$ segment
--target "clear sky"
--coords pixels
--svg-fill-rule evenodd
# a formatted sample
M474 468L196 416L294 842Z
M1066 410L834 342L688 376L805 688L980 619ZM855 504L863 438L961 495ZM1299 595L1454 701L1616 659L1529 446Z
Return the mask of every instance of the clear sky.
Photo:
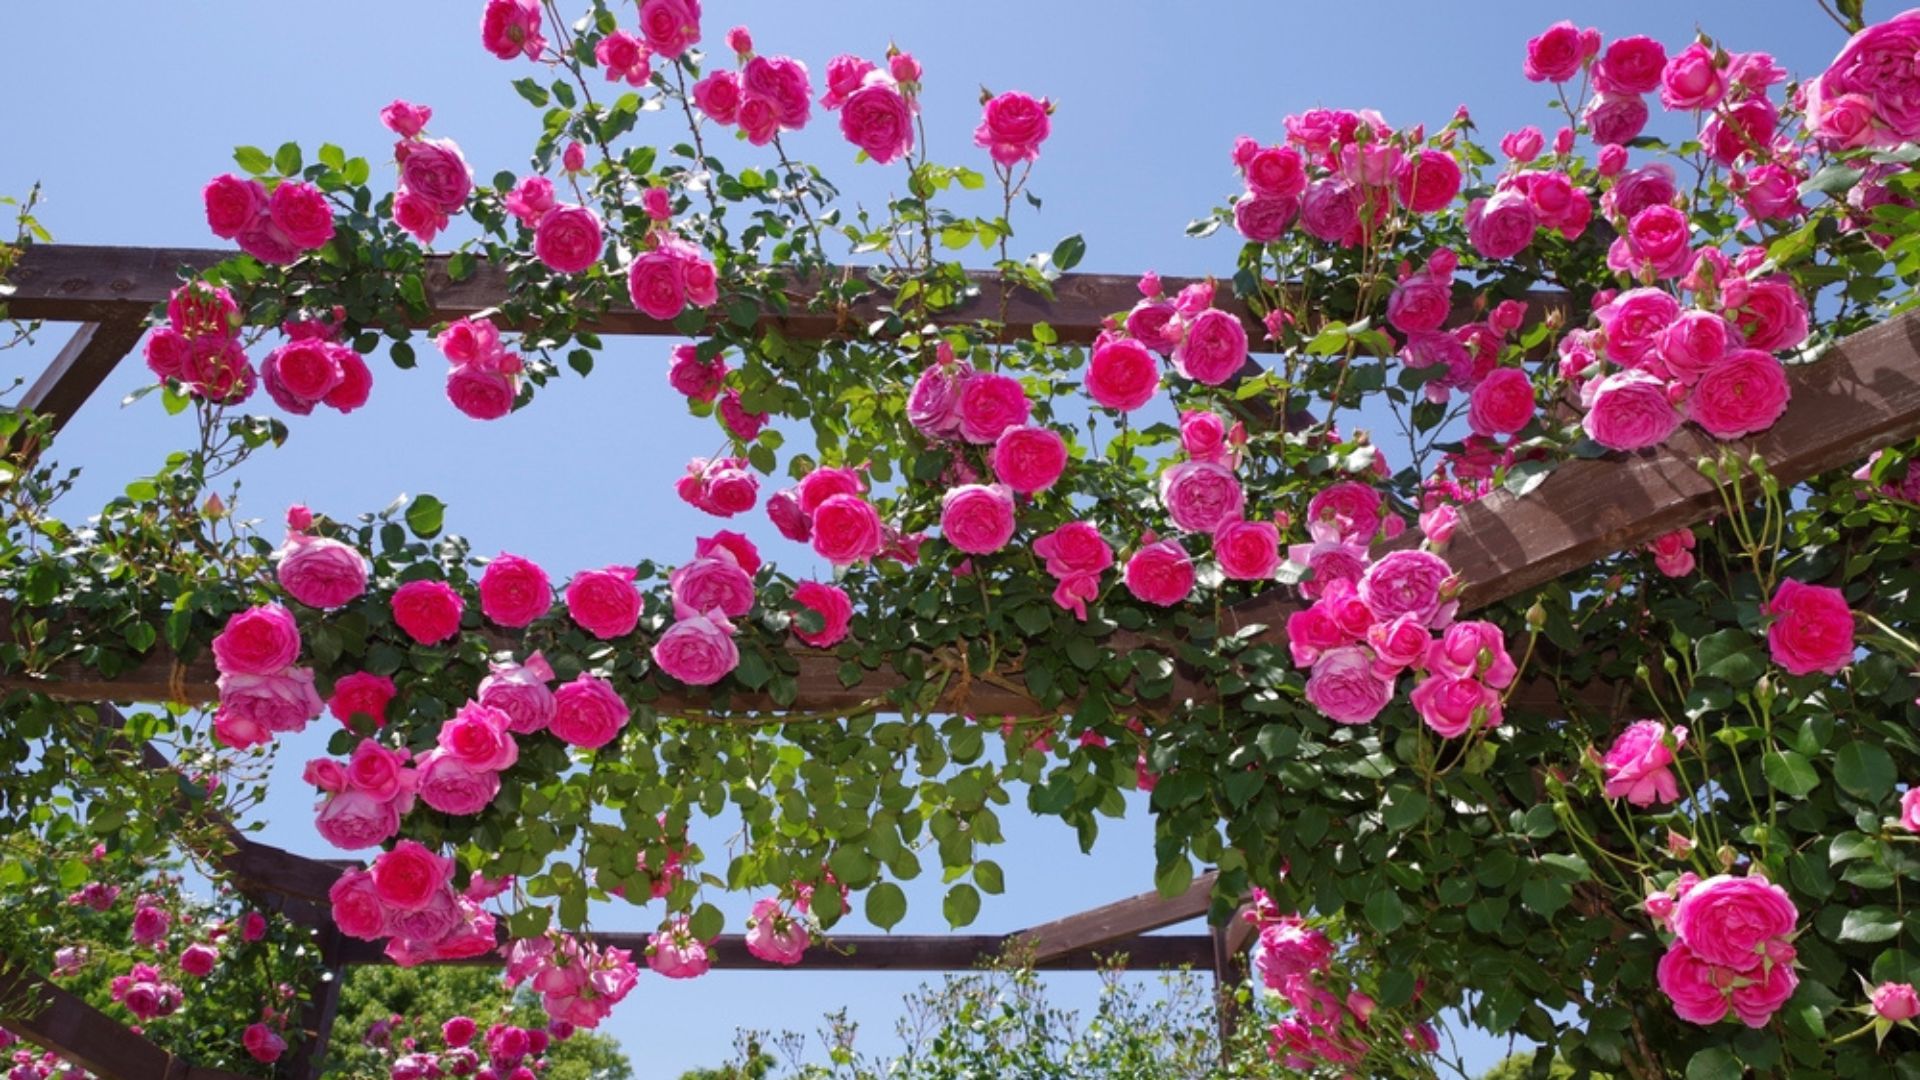
M799 56L816 75L841 51L876 57L893 40L925 65L925 106L936 160L987 167L970 142L980 87L1027 90L1059 104L1033 183L1044 211L1017 210L1015 252L1042 251L1076 231L1089 241L1083 271L1231 274L1235 239L1188 240L1182 228L1238 188L1227 153L1236 134L1277 142L1283 115L1317 105L1376 108L1395 124L1441 125L1466 102L1488 141L1527 122L1554 131L1547 90L1520 77L1524 40L1558 17L1680 46L1700 27L1734 50L1769 49L1795 75L1818 73L1844 40L1811 0L1615 0L1609 3L1187 2L1028 0L786 2L706 0L706 44L744 23L762 52ZM390 139L376 112L396 96L434 106L433 134L458 140L479 177L525 168L538 116L507 84L532 66L495 60L478 42L479 0L334 0L318 5L205 0L195 3L18 4L8 14L9 131L0 145L0 193L19 195L36 179L47 187L41 219L62 243L215 246L200 210L200 186L231 166L232 146L333 142L375 163L375 185L391 184ZM449 504L448 525L485 554L505 549L535 558L555 574L648 558L677 563L717 522L677 501L670 488L688 457L711 453L715 435L664 384L668 341L615 338L588 380L566 373L523 411L491 425L465 420L444 399L435 350L423 348L421 370L401 372L376 357L372 403L354 414L291 418L292 440L247 464L240 511L272 526L290 501L342 518L382 507L401 493L433 492ZM609 1022L647 1078L725 1058L736 1026L813 1031L822 1011L844 1004L864 1025L861 1045L887 1045L901 996L922 979L882 973L807 973L718 973L687 983L647 976ZM1007 894L987 898L975 930L1006 932L1151 888L1151 823L1142 811L1106 829L1093 855L1081 856L1070 829L1005 813ZM64 513L79 518L190 439L185 418L166 418L156 397L118 406L147 376L136 358L123 366L60 438L55 457L86 470ZM334 855L311 830L311 792L298 781L301 762L322 752L330 720L283 742L262 838L311 855ZM822 164L851 201L876 201L900 186L902 169L855 164L830 117L816 108L813 126L790 141L795 156ZM903 932L942 932L937 876L914 889ZM773 558L796 570L809 565L754 512L744 527ZM6 376L30 379L63 339L53 326L40 347L10 354ZM670 144L684 134L677 114L644 113L632 140ZM626 907L599 918L603 929L651 929L649 912ZM1504 1044L1481 1036L1461 1041L1476 1066L1495 1060ZM1091 975L1054 977L1068 1001L1090 1001ZM719 151L735 167L772 160L741 142ZM1869 19L1887 19L1906 3L1868 0Z

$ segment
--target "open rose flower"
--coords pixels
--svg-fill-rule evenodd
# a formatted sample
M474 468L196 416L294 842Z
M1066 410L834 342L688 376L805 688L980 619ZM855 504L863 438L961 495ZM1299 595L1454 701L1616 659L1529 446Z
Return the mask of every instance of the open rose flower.
M1195 582L1195 573L1190 557L1176 540L1153 541L1149 540L1129 558L1122 578L1129 591L1143 602L1165 607L1180 603L1190 594Z
M637 624L642 608L641 596L634 584L636 572L632 566L613 566L598 570L580 572L570 581L565 593L565 601L570 615L577 624L602 641L622 637L632 632Z
M663 672L688 685L705 686L717 682L739 666L739 652L732 638L733 628L717 610L706 614L684 613L657 641L652 650L653 659Z
M1773 619L1768 628L1768 647L1773 660L1794 676L1817 673L1836 674L1854 661L1854 616L1841 591L1834 587L1807 585L1791 578L1782 581L1765 609Z
M584 749L597 749L612 741L629 720L631 712L610 683L588 673L584 673L554 692L554 716L547 727L555 736L570 745Z
M1609 798L1624 798L1634 805L1643 807L1675 801L1679 796L1678 783L1671 769L1674 749L1685 744L1686 728L1673 728L1673 747L1668 746L1668 728L1658 720L1640 720L1630 725L1618 736L1600 761L1605 774L1604 793Z
M995 163L1004 166L1038 159L1040 145L1050 134L1051 103L1017 91L1008 91L985 102L981 121L973 135L974 145L988 150Z
M978 555L990 554L1003 548L1012 536L1015 526L1012 492L1004 485L969 484L950 489L942 499L941 528L948 542L960 551Z
M1130 411L1140 408L1153 398L1160 385L1159 362L1141 342L1128 338L1112 338L1094 347L1085 379L1085 387L1090 397L1101 406L1122 411Z
M1050 488L1064 472L1068 456L1066 444L1057 433L1047 428L1023 426L1006 429L997 440L991 458L995 474L1003 484L1018 493L1033 494Z
M1174 464L1162 472L1159 483L1161 500L1175 526L1186 532L1209 533L1228 521L1238 519L1244 511L1245 497L1240 484L1231 470L1222 464L1200 461L1187 461Z
M415 641L424 645L437 644L458 634L465 607L464 599L446 582L427 580L404 583L391 595L391 611L396 624Z
M1365 648L1350 646L1331 649L1321 654L1313 664L1305 689L1307 700L1330 719L1343 724L1360 724L1372 721L1386 705L1392 694L1393 683L1375 673L1373 656Z
M483 615L500 625L511 628L525 627L549 612L553 601L551 581L545 571L531 560L503 552L487 564L478 584Z

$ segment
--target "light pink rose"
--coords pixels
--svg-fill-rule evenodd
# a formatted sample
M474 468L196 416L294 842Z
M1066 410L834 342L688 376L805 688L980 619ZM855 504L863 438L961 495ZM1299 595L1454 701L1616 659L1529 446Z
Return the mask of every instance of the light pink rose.
M968 484L949 489L942 498L941 529L948 542L960 551L980 555L990 554L1003 548L1011 537L1015 527L1013 497L1008 487L1001 484L990 485Z
M812 546L817 553L839 567L866 561L880 554L883 544L881 522L875 509L858 495L841 493L833 495L821 502L811 515Z
M1703 880L1678 900L1671 922L1675 933L1702 961L1739 972L1752 972L1761 965L1769 943L1792 934L1799 914L1785 890L1758 876L1735 877L1723 874Z
M1783 580L1766 606L1766 613L1773 617L1768 629L1769 650L1773 661L1794 676L1818 673L1836 674L1853 662L1854 654L1854 616L1842 592L1834 587L1807 585L1791 578Z
M366 589L367 573L365 561L353 547L336 540L300 535L295 535L278 551L277 581L294 599L311 607L330 609L341 607L362 595Z
M1188 322L1186 332L1173 354L1174 367L1185 377L1207 385L1223 385L1239 373L1247 362L1248 342L1245 327L1237 317L1225 311L1209 307Z
M1895 1023L1902 1023L1920 1015L1920 996L1911 984L1888 981L1874 987L1870 995L1871 1008L1877 1018Z
M973 134L974 145L988 150L996 164L1009 167L1020 162L1038 160L1040 144L1050 135L1051 103L1017 91L1009 91L992 98L983 105L983 118Z
M393 802L375 797L363 791L349 790L327 796L321 803L315 822L316 831L330 844L344 850L355 850L378 846L394 836L399 830L400 816Z
M217 669L224 674L266 675L278 672L297 660L302 641L294 618L285 607L276 603L268 603L230 615L224 630L213 639L211 646Z
M471 169L453 140L414 139L400 143L395 150L401 169L400 181L407 192L423 200L437 212L449 215L459 213L463 208L473 188Z
M1537 406L1533 384L1524 371L1515 368L1503 367L1493 372L1471 391L1468 419L1471 430L1480 435L1488 436L1517 434L1532 421Z
M1362 724L1372 721L1386 705L1392 694L1392 683L1374 672L1372 655L1366 649L1355 646L1345 646L1325 651L1315 661L1305 687L1306 699L1324 715L1340 724Z
M1273 522L1232 519L1221 523L1213 530L1214 551L1223 575L1229 579L1250 581L1269 580L1274 576L1279 564L1279 530Z
M1784 275L1774 274L1749 282L1729 283L1727 293L1729 316L1741 332L1748 347L1769 352L1779 352L1799 346L1808 337L1808 311L1806 302L1790 278Z
M1187 461L1170 465L1160 476L1160 498L1175 526L1186 532L1209 533L1226 522L1240 518L1244 513L1245 497L1241 486L1231 470L1217 462Z
M1456 738L1472 730L1483 730L1498 726L1503 718L1499 695L1477 679L1457 678L1443 674L1433 674L1419 683L1410 696L1411 703L1429 728L1443 738Z
M424 755L418 768L418 795L428 805L444 813L459 816L475 814L485 809L500 792L500 780L498 772L473 767L445 749L436 749Z
M555 691L555 713L547 728L556 736L570 745L590 750L599 748L612 741L626 724L630 716L630 710L609 682L587 673L583 673L574 680Z
M1033 494L1050 488L1061 476L1067 464L1068 454L1064 440L1052 429L1040 427L1022 426L1008 428L998 438L991 456L991 463L995 474L1009 489L1024 494Z
M1675 801L1679 796L1678 783L1672 771L1673 749L1667 745L1667 726L1656 720L1641 720L1629 725L1615 740L1601 760L1605 774L1604 793L1608 798L1624 798L1634 805L1642 807ZM1686 734L1684 727L1673 731L1675 746L1684 745Z
M580 572L570 581L565 591L565 603L574 622L602 641L622 637L632 632L641 613L642 599L634 583L636 572L631 566L612 566L599 570Z
M499 625L512 628L525 627L549 612L553 602L551 581L544 570L531 560L503 552L488 563L477 585L483 614Z
M675 569L669 579L671 592L676 604L701 612L718 610L731 619L744 616L752 609L755 599L752 579L733 558L698 557Z
M1430 552L1415 550L1401 550L1388 553L1373 563L1361 577L1357 589L1358 595L1378 619L1390 620L1404 614L1411 615L1431 625L1440 616L1443 603L1441 595L1443 586L1451 576L1451 571L1444 560Z
M1602 93L1592 98L1582 110L1582 115L1595 142L1604 147L1622 147L1643 132L1649 120L1649 108L1641 96L1632 94Z
M210 181L203 190L203 198L208 224L214 234L223 239L235 239L263 220L268 214L269 195L259 181L225 173Z
M717 682L738 667L739 652L732 638L732 626L717 611L706 614L686 613L663 633L652 649L652 657L661 670L676 679L691 686L707 686Z
M794 603L819 615L823 624L819 631L809 631L801 627L797 619L793 626L793 634L806 644L818 648L827 648L836 644L847 636L853 611L851 601L845 591L837 586L810 581L797 584L792 595Z
M741 87L737 72L721 70L709 73L694 84L691 91L695 106L717 123L732 124L737 120L741 102Z
M1470 204L1465 219L1470 243L1479 254L1488 259L1506 259L1515 256L1531 243L1537 223L1534 209L1526 194L1512 188L1497 192L1490 198L1476 199Z
M1195 580L1195 572L1190 557L1176 540L1146 541L1128 560L1122 577L1130 593L1143 602L1165 607L1180 603L1191 593Z
M1419 517L1419 526L1429 546L1437 550L1447 546L1458 523L1458 509L1450 504L1442 503L1422 512Z
M1025 424L1030 417L1031 405L1019 380L1009 376L991 373L976 373L962 385L958 403L959 433L966 441L977 444L992 444L1008 429Z
M489 676L481 682L477 692L477 699L481 704L506 714L508 730L518 734L527 734L545 729L553 718L556 698L548 685L555 675L538 650L524 664L497 664L492 666Z
M1598 444L1614 450L1631 451L1659 445L1666 440L1679 425L1681 417L1670 402L1664 381L1646 371L1626 371L1611 374L1590 385L1591 399L1582 422L1584 432Z
M271 675L223 674L218 679L219 702L215 726L216 732L227 745L240 749L269 742L274 733L297 732L303 730L307 722L319 716L324 706L314 687L314 673L308 668L289 667Z
M1125 338L1112 338L1094 347L1085 378L1085 387L1090 397L1102 407L1131 412L1145 405L1160 389L1160 373L1158 361L1141 342Z
M857 91L847 98L840 119L841 132L848 142L864 151L875 163L886 164L911 153L914 142L913 113L909 103L896 87L884 82L875 82Z
M444 581L421 580L402 584L391 596L391 609L395 623L416 642L426 645L437 644L458 634L465 605L461 595Z
M629 294L634 306L649 317L662 321L670 321L686 309L687 297L686 262L672 249L656 248L640 255L629 268Z
M1687 401L1688 417L1716 438L1733 439L1767 429L1783 414L1788 404L1791 392L1782 364L1770 354L1756 349L1735 349L1700 377Z

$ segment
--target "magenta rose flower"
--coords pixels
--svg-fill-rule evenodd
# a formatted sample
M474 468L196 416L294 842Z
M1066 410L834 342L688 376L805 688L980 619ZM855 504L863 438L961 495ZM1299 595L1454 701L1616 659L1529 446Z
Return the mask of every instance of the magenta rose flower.
M1324 715L1338 723L1361 724L1372 721L1384 708L1392 694L1392 683L1374 672L1372 655L1366 649L1356 646L1344 646L1327 650L1315 660L1305 687L1306 699Z
M1402 161L1395 179L1395 192L1401 205L1416 213L1434 213L1446 208L1459 193L1462 183L1462 174L1458 161L1446 151L1428 148L1412 154Z
M1782 364L1769 353L1755 349L1735 349L1700 377L1687 401L1687 416L1710 434L1722 439L1733 439L1767 429L1784 413L1791 395Z
M1342 542L1352 540L1368 542L1379 532L1382 522L1383 496L1378 490L1364 483L1348 480L1334 483L1316 493L1308 503L1306 515L1309 533L1317 541Z
M269 200L268 211L273 226L298 250L312 250L323 246L333 237L334 225L331 209L324 196L316 187L302 181L284 180L276 187Z
M446 391L449 401L463 414L473 419L486 421L500 419L512 411L517 394L517 382L512 374L488 369L478 364L454 366L448 373Z
M217 964L219 956L217 949L206 943L196 943L183 950L179 959L179 968L186 974L202 977L209 975Z
M1808 335L1808 311L1805 300L1789 278L1784 275L1774 274L1749 282L1730 284L1726 297L1730 309L1729 316L1741 332L1748 347L1774 353L1793 348L1803 343Z
M1625 237L1625 250L1631 265L1625 268L1632 272L1647 271L1660 278L1676 277L1685 272L1691 262L1691 225L1686 215L1676 207L1659 205L1643 209L1633 217Z
M1483 730L1498 726L1502 719L1499 695L1477 679L1434 674L1418 683L1410 697L1411 703L1428 727L1443 738L1455 738L1477 728Z
M879 515L871 505L858 495L842 493L831 496L821 502L811 515L811 542L815 552L839 567L866 561L880 554L884 544Z
M1649 109L1644 99L1638 95L1601 93L1588 102L1581 113L1595 142L1604 147L1622 146L1640 135L1649 121Z
M1825 103L1852 98L1868 117L1868 123L1855 123L1870 133L1867 137L1840 143L1890 148L1920 138L1920 67L1913 58L1920 53L1920 15L1911 9L1853 35L1820 78L1808 85L1808 116L1817 120L1816 130L1825 136L1834 129Z
M1214 551L1223 575L1229 579L1252 581L1272 579L1279 563L1279 530L1274 523L1266 521L1250 521L1234 519L1222 522L1214 531Z
M383 726L387 720L387 708L397 694L397 688L390 678L366 672L356 672L343 677L334 684L332 696L328 702L328 711L345 727L357 716L365 716L372 720L375 726Z
M886 164L911 153L914 141L912 108L896 86L877 81L860 89L847 98L840 116L840 129L847 141L862 150L877 163Z
M1611 374L1590 385L1591 397L1582 425L1586 434L1599 444L1613 450L1631 451L1659 445L1678 427L1682 417L1671 405L1664 381L1646 371L1625 371Z
M1006 487L1023 494L1033 494L1050 488L1064 472L1068 457L1067 447L1063 439L1050 428L1023 426L1006 429L996 442L991 458L994 473Z
M828 499L839 494L861 495L865 493L867 486L859 470L843 467L824 466L815 469L799 481L796 489L800 510L811 515Z
M597 749L611 742L628 722L630 710L609 682L587 673L582 673L573 682L563 685L554 694L555 708L548 729L558 738L572 746L590 750Z
M602 640L624 637L635 629L642 609L642 597L634 584L636 569L628 566L612 566L599 570L579 572L568 584L564 597L569 614L577 625Z
M1655 349L1661 335L1680 315L1679 303L1668 293L1656 288L1638 288L1618 294L1596 311L1606 338L1606 353L1609 358L1625 365L1634 366Z
M699 612L718 610L731 619L741 617L750 612L755 600L753 582L748 573L732 558L698 557L675 569L670 576L670 589L676 605L686 607Z
M973 136L975 145L988 150L996 164L1009 167L1019 162L1037 160L1040 145L1050 134L1051 103L1017 91L1008 91L985 102L982 119Z
M1422 663L1431 651L1434 641L1425 624L1412 616L1403 615L1387 622L1375 622L1367 628L1366 642L1373 650L1375 658L1375 671L1383 678L1392 679L1402 670Z
M330 844L343 850L357 850L378 846L398 833L401 817L392 801L377 798L363 791L348 790L328 796L320 805L315 824L316 831Z
M962 385L958 401L959 433L966 441L977 444L993 444L1007 429L1024 425L1030 417L1031 407L1021 383L1011 376L989 373L976 373Z
M1660 86L1662 73L1667 59L1664 47L1657 41L1646 36L1634 35L1617 39L1609 44L1594 65L1593 74L1596 88L1603 92L1639 94L1652 92Z
M1359 243L1361 231L1360 212L1361 191L1343 179L1328 178L1313 182L1308 187L1301 202L1301 225L1306 232L1321 241L1350 246Z
M236 239L268 215L269 196L259 181L225 173L210 181L203 190L203 198L208 225L214 234L223 239Z
M420 133L430 120L433 112L431 107L396 99L380 110L380 118L383 125L403 138L412 138Z
M650 56L652 52L641 39L623 30L615 30L596 42L594 50L595 59L605 71L607 80L611 82L624 81L633 86L645 86L651 74Z
M694 84L691 91L695 106L718 124L733 124L737 119L741 101L741 90L738 73L723 70L709 73Z
M1416 273L1397 284L1389 298L1387 316L1390 325L1406 334L1438 331L1446 323L1452 312L1451 284L1448 279L1425 273Z
M561 205L548 210L539 220L535 235L534 252L543 263L558 273L577 273L585 271L597 262L603 245L602 227L597 215L585 206Z
M461 595L445 582L424 580L405 583L392 594L391 609L396 624L416 642L427 645L439 643L457 634L465 606Z
M923 369L910 394L907 406L907 417L917 430L930 439L938 440L952 437L958 433L960 423L959 402L964 383L973 373L973 368L948 362L944 359Z
M1245 163L1243 170L1249 190L1258 195L1281 197L1299 196L1305 189L1307 181L1305 161L1299 151L1291 147L1270 146L1256 149Z
M1870 1004L1876 1017L1894 1023L1902 1023L1920 1015L1920 996L1911 984L1888 981L1876 986L1870 994Z
M1795 676L1817 673L1836 674L1854 661L1854 616L1841 591L1834 587L1807 585L1793 579L1783 580L1766 606L1766 613L1774 617L1768 628L1769 651L1774 662Z
M523 55L530 59L536 59L546 44L540 33L541 13L539 0L488 0L481 26L483 44L493 55L506 61Z
M821 99L822 106L830 110L838 109L854 93L864 85L868 73L876 71L876 65L865 59L851 54L841 54L829 59L826 70L827 92Z
M1145 405L1157 393L1160 383L1159 362L1141 342L1126 338L1112 338L1094 347L1085 379L1085 387L1090 397L1101 406L1122 411L1132 411Z
M1694 309L1682 313L1654 338L1653 351L1672 378L1686 385L1693 385L1702 374L1719 364L1727 354L1733 341L1732 329L1724 318L1713 312Z
M413 778L406 768L408 751L384 747L370 738L363 738L350 755L345 771L348 785L384 801L403 801L413 787Z
M1127 588L1135 597L1143 602L1165 607L1181 603L1191 592L1196 579L1190 556L1176 540L1148 541L1128 559L1123 576Z
M435 809L451 815L464 816L478 813L485 809L500 792L499 772L474 767L445 749L437 749L424 754L418 769L418 794L420 799Z
M1432 645L1425 659L1426 665L1433 671L1459 678L1477 678L1495 689L1506 689L1517 674L1516 666L1506 650L1503 633L1494 623L1476 620L1453 622Z
M1686 730L1678 727L1673 730L1674 747L1667 745L1667 726L1656 720L1640 720L1630 725L1620 734L1602 758L1602 766L1605 774L1604 793L1608 798L1624 798L1634 805L1643 807L1675 801L1679 796L1678 783L1672 771L1673 749L1685 744Z
M387 907L374 887L372 875L364 870L351 869L344 872L329 889L329 899L335 924L342 933L361 940L376 940L387 935Z
M396 150L401 170L400 182L407 192L424 201L439 213L449 215L461 212L473 188L471 169L453 140L416 139L400 143Z
M750 97L764 98L773 105L778 125L784 129L797 130L804 126L810 115L810 100L811 90L807 68L803 62L789 57L773 57L756 55L748 59L742 71L742 90Z
M448 886L454 870L451 860L432 851L415 840L404 839L375 859L370 870L374 892L381 903L396 912L416 911L426 907Z
M275 602L238 612L231 616L222 632L213 639L211 646L217 669L223 674L240 675L270 675L285 669L297 659L301 646L300 634L293 616L285 607Z
M1015 528L1012 492L1003 484L987 485L969 484L951 488L942 498L941 530L950 544L960 551L982 555L996 552L1006 545Z
M551 583L546 572L531 560L503 552L488 563L478 583L482 611L485 616L501 626L515 628L526 626L548 613L553 603Z
M1528 40L1522 74L1531 82L1564 82L1574 77L1591 54L1587 48L1581 31L1570 21L1561 21L1552 25L1540 34Z
M1232 471L1225 466L1214 462L1186 461L1169 466L1160 476L1160 498L1175 526L1186 532L1210 533L1226 522L1241 517L1245 507L1244 492Z
M738 667L739 653L732 637L732 626L717 612L706 614L686 613L663 633L652 649L652 658L663 672L690 686L707 686L717 682Z
M1660 95L1664 107L1671 111L1707 109L1718 103L1725 91L1725 83L1711 47L1696 42L1670 58L1662 69Z
M1190 320L1185 334L1173 353L1174 367L1185 377L1207 385L1222 385L1232 379L1247 364L1248 342L1245 328L1237 316L1210 307Z
M635 307L650 317L662 321L671 321L685 309L687 302L687 286L684 260L670 249L656 248L639 256L629 268L629 295Z
M1233 205L1234 226L1246 240L1256 243L1271 243L1280 239L1298 215L1300 207L1299 196L1250 193L1238 199ZM1129 332L1134 333L1133 328L1129 324Z
M1763 964L1769 943L1792 934L1799 914L1785 890L1758 876L1735 877L1723 874L1706 879L1680 897L1671 920L1674 933L1704 962L1739 972L1751 972Z
M1769 961L1752 972L1745 973L1735 979L1732 997L1734 1011L1743 1024L1753 1029L1764 1029L1775 1014L1791 997L1798 985L1798 976L1792 965L1797 955L1794 946L1785 942L1776 942L1769 946Z
M277 581L294 599L311 607L330 609L341 607L363 594L367 583L366 563L357 550L338 540L296 535L278 552Z
M527 734L546 729L555 712L555 695L547 685L554 677L554 672L537 650L522 664L495 664L479 686L476 697L480 704L506 714L508 731L518 734Z
M853 611L851 601L844 590L836 586L808 580L797 585L791 595L795 604L819 615L822 621L822 628L814 632L804 629L796 619L793 626L794 635L808 645L818 648L827 648L836 644L847 636Z
M1469 206L1465 219L1470 243L1479 254L1488 259L1506 259L1515 256L1531 243L1537 223L1532 203L1524 192L1511 188L1494 193L1493 197L1474 200Z
M1683 942L1676 942L1662 957L1656 968L1656 978L1661 991L1669 997L1679 1018L1703 1026L1715 1024L1724 1018L1729 1008L1727 987L1732 981L1731 974L1701 959Z
M710 403L720 394L728 369L724 355L715 355L709 360L701 360L696 345L682 344L672 350L668 381L675 390L696 402Z
M1503 367L1493 372L1471 391L1468 417L1470 427L1476 434L1488 436L1517 434L1530 423L1535 413L1536 399L1534 386L1523 370Z
M1162 300L1143 300L1129 312L1124 324L1125 334L1149 348L1166 356L1178 345L1183 330L1179 309L1172 303Z
M701 11L698 0L644 0L640 9L640 28L647 45L654 53L667 60L677 59L691 46L700 42L699 22Z
M336 388L346 376L340 360L343 354L352 355L351 351L317 338L296 339L272 351L262 365L263 379L271 396L283 407L299 415L307 415Z
M1231 432L1220 414L1204 410L1187 410L1180 414L1180 436L1182 448L1191 460L1216 463L1232 468L1237 464L1237 441L1244 441L1244 429L1237 425Z
M450 719L443 723L437 737L437 747L475 770L498 771L511 767L518 759L517 744L509 732L510 718L504 711L476 702L468 702Z
M1413 616L1431 625L1441 612L1443 587L1451 576L1451 571L1444 560L1430 552L1418 550L1402 550L1389 553L1373 563L1361 577L1358 584L1358 596L1379 620L1390 620L1404 614Z

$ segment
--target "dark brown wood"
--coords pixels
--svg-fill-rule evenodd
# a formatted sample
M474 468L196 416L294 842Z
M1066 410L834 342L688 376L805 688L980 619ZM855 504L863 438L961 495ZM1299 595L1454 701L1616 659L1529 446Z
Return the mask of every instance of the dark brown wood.
M138 342L146 329L143 314L119 315L109 321L81 323L65 346L23 396L19 405L23 409L50 416L54 431L60 430Z
M1228 927L1212 926L1208 937L1212 948L1212 962L1217 1030L1220 1047L1220 1059L1223 1066L1229 1063L1231 1056L1231 1043L1238 1021L1236 993L1240 980L1239 966L1228 943Z
M288 1033L289 1049L276 1064L276 1076L289 1080L320 1080L323 1074L331 1031L337 1016L344 975L341 959L343 937L329 919L317 932L321 956L325 966L309 990L309 997L301 1011L298 1028Z
M188 1064L76 996L0 956L0 1022L25 1039L107 1080L156 1080L167 1077L182 1077L191 1080L246 1080L241 1075L218 1069Z
M1196 877L1187 890L1175 897L1165 897L1156 892L1144 893L1026 929L1017 935L1028 940L1036 963L1151 931L1206 914L1211 904L1211 894L1217 875L1212 871ZM1206 962L1211 963L1211 944Z

